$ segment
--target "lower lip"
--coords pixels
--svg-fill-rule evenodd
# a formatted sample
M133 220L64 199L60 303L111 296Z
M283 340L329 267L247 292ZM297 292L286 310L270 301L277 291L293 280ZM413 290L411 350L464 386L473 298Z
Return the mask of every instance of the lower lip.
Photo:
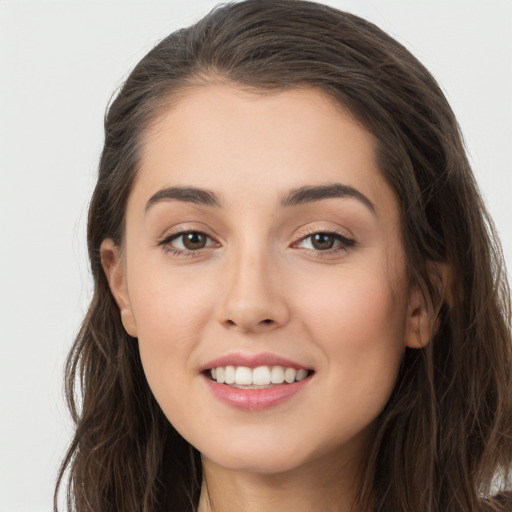
M276 385L272 387L261 389L246 389L236 388L226 385L217 383L206 376L203 376L212 394L221 401L235 408L250 411L256 411L270 408L278 405L300 392L311 381L311 376L300 381L289 384Z

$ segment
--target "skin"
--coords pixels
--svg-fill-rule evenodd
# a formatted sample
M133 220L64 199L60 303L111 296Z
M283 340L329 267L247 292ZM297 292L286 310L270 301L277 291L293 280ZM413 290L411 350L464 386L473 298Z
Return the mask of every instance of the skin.
M430 320L419 293L407 283L397 200L375 163L375 140L349 113L315 89L298 89L266 95L247 93L229 84L214 84L189 90L171 109L162 113L148 129L142 154L142 164L127 205L125 241L120 249L107 239L101 248L103 265L127 332L138 339L144 369L155 397L173 426L202 453L205 478L199 511L350 511L358 465L370 443L376 418L386 404L393 387L405 346L420 347L430 336ZM279 405L259 411L237 410L212 396L199 370L210 360L234 352L249 354L268 352L293 360L316 372L302 390ZM332 197L293 206L282 206L281 199L294 189L335 183L352 187L371 201L373 208L355 197ZM162 188L198 186L216 193L222 206L203 205L170 198L148 202ZM206 246L196 251L187 250L181 237L169 239L183 230L205 232ZM310 235L332 231L353 242L335 237L332 250L317 249Z

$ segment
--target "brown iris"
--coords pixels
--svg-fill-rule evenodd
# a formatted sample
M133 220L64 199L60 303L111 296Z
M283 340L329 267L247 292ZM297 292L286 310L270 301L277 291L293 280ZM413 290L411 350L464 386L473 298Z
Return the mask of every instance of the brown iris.
M201 249L205 247L207 243L207 237L205 234L198 232L189 232L183 234L182 237L184 247L189 250L196 250Z
M318 250L326 250L331 249L334 245L336 239L333 235L326 233L318 233L311 236L311 239L313 247Z

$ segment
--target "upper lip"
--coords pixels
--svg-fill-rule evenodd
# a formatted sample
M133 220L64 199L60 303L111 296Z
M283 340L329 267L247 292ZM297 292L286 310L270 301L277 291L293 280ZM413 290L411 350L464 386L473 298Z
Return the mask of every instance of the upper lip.
M311 368L298 362L291 360L269 352L264 353L252 354L238 352L224 355L210 361L200 367L200 372L202 372L213 368L229 366L243 366L251 368L255 368L261 366L281 366L287 368L293 368L297 370L302 369L311 369Z

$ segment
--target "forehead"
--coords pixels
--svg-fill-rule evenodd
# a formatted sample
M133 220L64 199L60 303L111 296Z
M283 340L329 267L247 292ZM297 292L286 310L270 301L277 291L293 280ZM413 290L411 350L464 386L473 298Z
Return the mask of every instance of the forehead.
M211 84L190 89L156 118L146 131L141 154L141 168L134 188L147 198L164 186L198 186L216 190L229 197L254 197L259 194L281 196L288 190L306 185L322 185L339 182L361 190L366 195L374 197L377 208L388 208L393 194L383 179L375 158L375 139L348 111L320 90L309 88L293 89L270 94L249 92L228 84Z
M191 87L179 93L177 97L172 99L170 105L163 108L146 130L143 139L143 159L149 157L156 141L164 139L166 144L171 142L168 137L172 129L177 142L193 141L200 142L209 146L208 142L224 137L225 145L239 136L243 138L248 130L255 136L252 140L254 144L264 142L270 150L275 144L286 148L286 142L291 144L300 142L300 138L308 138L311 144L322 138L325 143L347 136L349 131L352 139L357 138L366 145L373 147L375 142L373 137L351 113L346 107L329 96L320 89L308 87L300 87L270 92L245 89L235 84L213 82ZM251 140L243 139L244 151ZM280 131L280 137L276 140L273 131ZM239 130L233 131L235 125Z

